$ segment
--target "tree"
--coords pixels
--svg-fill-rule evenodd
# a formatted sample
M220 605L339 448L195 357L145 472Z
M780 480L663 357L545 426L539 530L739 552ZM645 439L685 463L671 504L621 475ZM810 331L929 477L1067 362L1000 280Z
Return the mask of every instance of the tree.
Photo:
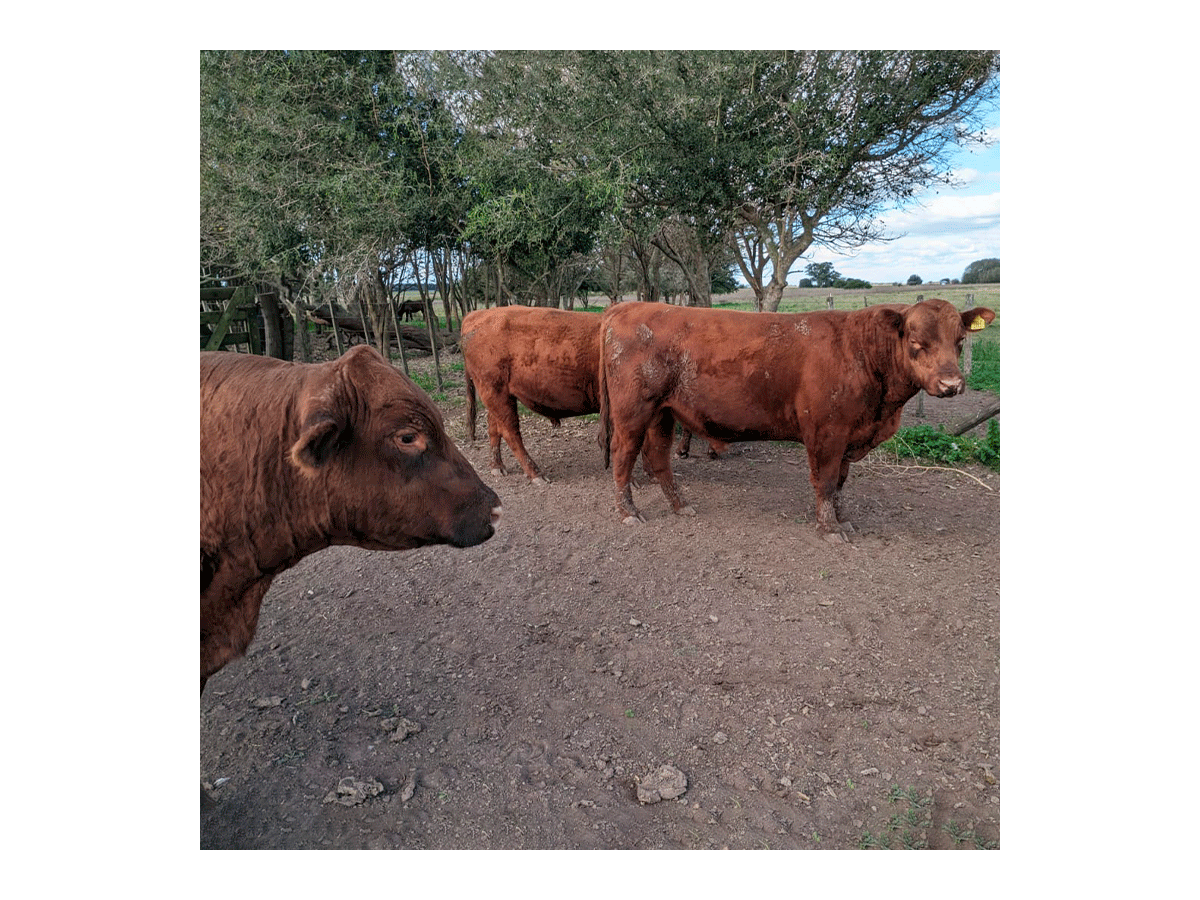
M625 272L645 300L687 292L688 302L707 306L732 249L760 308L776 309L790 270L812 244L846 249L882 236L877 211L909 201L918 189L948 178L946 148L968 140L986 104L996 95L997 53L943 53L708 51L413 51L257 51L201 53L201 263L215 279L272 287L293 317L300 346L306 335L304 305L335 296L362 306L381 344L386 338L386 294L398 266L421 266L437 284L451 322L453 297L463 313L476 298L551 303L572 295L605 254L610 291L621 291ZM840 277L830 266L815 283L832 287Z
M877 214L885 208L908 204L923 187L951 181L949 149L974 139L981 127L982 114L998 93L999 53L992 52L786 51L742 54L746 85L730 102L741 109L739 121L760 121L761 132L745 132L757 151L757 166L740 174L744 194L737 212L742 223L758 230L772 260L773 277L765 289L765 308L776 310L793 263L814 244L843 250L886 238ZM755 152L738 157L744 161L755 159Z
M968 265L964 271L961 281L963 284L1000 283L1000 260L996 258L978 260Z
M737 141L722 138L722 125L733 83L741 78L727 53L687 51L504 51L489 55L480 70L473 113L508 146L539 148L539 164L562 178L589 177L606 186L612 220L629 236L643 276L653 275L656 254L674 262L686 280L692 303L711 306L710 272L720 264L741 185L729 172L746 168L730 157L743 149ZM653 294L658 287L644 280L638 293Z
M820 288L832 287L843 277L834 268L832 263L828 262L808 264L805 269L806 274L811 278L814 286Z
M345 298L371 297L367 307L381 345L386 339L386 321L379 304L387 301L378 289L380 257L403 239L398 227L412 207L413 174L406 164L412 155L397 151L406 102L412 100L396 77L395 55L389 52L205 52L201 56L201 261L229 278L279 285L281 299L293 317L302 355L307 332L303 296L329 283Z
M711 294L726 294L736 292L740 287L733 270L733 264L729 263L714 269L711 278Z
M907 280L906 284L910 286L914 286L921 285L923 282L919 275L913 274Z

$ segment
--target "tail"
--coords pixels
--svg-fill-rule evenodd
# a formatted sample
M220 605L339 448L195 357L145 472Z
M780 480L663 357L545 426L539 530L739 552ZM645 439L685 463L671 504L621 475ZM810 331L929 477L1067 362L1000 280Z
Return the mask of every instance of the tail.
M604 346L604 334L607 328L602 325L599 337L599 359L598 388L601 426L598 435L598 443L603 447L605 469L610 468L611 439L612 423L607 381Z
M477 408L475 387L469 373L464 370L465 381L468 398L467 425L467 432L470 441L474 442L476 438L476 426Z

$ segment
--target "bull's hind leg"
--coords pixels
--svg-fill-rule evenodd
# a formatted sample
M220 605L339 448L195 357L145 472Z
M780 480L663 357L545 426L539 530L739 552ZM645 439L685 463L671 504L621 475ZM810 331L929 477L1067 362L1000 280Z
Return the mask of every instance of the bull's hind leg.
M695 515L694 511L683 499L675 482L670 463L671 447L674 430L674 418L668 410L662 410L647 431L644 448L645 461L649 474L656 480L675 513L685 515Z
M498 417L489 410L488 417L488 425L489 443L492 456L492 461L490 470L492 475L507 475L501 456L501 434Z
M489 416L489 438L492 445L493 459L492 474L506 474L500 455L500 438L503 437L524 472L531 482L537 484L545 484L550 481L542 475L538 467L526 450L521 436L516 397L509 396L487 405Z
M641 429L631 432L625 429L614 429L611 438L611 463L613 471L616 499L616 509L624 524L634 524L646 521L635 505L632 498L632 472L634 464L643 447L644 433Z

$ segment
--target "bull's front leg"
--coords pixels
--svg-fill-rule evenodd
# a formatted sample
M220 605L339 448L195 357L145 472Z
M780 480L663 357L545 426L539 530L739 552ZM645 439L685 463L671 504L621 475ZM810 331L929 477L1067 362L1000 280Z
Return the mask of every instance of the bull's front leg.
M818 529L831 541L848 541L845 532L851 528L839 521L839 507L840 489L845 479L849 463L844 457L844 444L837 447L815 443L807 446L810 470L810 478L816 498L816 516Z

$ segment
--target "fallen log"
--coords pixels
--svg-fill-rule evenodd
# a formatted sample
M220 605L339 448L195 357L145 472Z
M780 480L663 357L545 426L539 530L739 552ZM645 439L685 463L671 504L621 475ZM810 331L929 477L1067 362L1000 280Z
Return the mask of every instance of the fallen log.
M998 400L967 419L962 420L951 428L949 433L954 436L962 435L978 425L994 416L999 414L1000 408L1000 404Z
M414 350L428 353L432 352L428 330L424 327L400 325L400 336L406 350ZM350 344L368 341L374 344L374 333L366 334L361 319L345 316L336 316L336 324L339 332L344 335ZM458 333L454 332L439 331L438 336L441 349L453 351L457 349ZM332 323L331 318L310 312L308 317L311 322L323 327L330 327ZM399 349L396 335L389 330L389 343Z

